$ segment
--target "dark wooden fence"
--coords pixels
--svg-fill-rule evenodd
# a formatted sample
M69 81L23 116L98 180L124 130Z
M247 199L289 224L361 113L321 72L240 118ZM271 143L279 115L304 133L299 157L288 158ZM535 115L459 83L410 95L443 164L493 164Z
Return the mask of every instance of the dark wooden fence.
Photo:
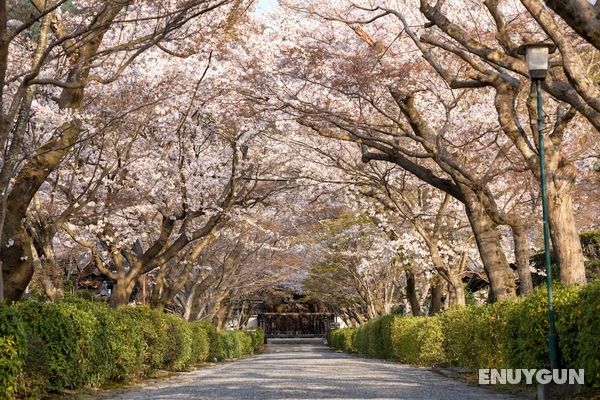
M257 317L258 319L258 324L265 332L265 337L300 337L323 336L329 329L335 319L334 314L324 313L259 313Z

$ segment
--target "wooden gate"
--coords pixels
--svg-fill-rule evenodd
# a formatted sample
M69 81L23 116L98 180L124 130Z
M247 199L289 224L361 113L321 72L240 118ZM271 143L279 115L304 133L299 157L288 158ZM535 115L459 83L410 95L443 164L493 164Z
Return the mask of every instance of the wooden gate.
M308 337L323 336L329 330L335 319L334 314L326 313L261 313L257 314L258 324L265 332L265 336L270 338L277 337Z

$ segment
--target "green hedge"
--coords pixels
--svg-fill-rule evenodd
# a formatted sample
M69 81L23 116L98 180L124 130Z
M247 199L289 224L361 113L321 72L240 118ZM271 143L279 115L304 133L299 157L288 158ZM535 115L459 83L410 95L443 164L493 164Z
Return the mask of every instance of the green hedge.
M192 342L191 355L191 360L190 360L192 364L198 364L208 360L209 352L209 348L210 344L207 331L201 323L196 322L191 325L193 338Z
M395 317L391 326L391 335L392 357L407 363L419 365L431 365L445 360L445 356L443 348L443 329L442 324L439 318L418 317L410 318L403 318Z
M355 352L372 357L391 358L416 365L431 365L441 363L448 363L473 369L486 368L545 368L549 366L547 344L547 298L546 291L544 287L536 289L532 295L507 302L451 309L432 317L419 317L389 316L372 320L356 328L339 329L328 332L328 342L331 347L351 353ZM600 279L584 287L556 287L554 292L557 330L559 334L560 347L564 368L585 369L586 383L592 386L600 387Z
M361 325L356 331L353 336L353 344L357 351L359 353L373 357L385 358L389 358L389 354L384 350L389 349L390 346L385 344L386 338L385 332L389 332L388 324L392 321L389 317L381 317L369 321L369 323Z
M23 366L25 353L25 335L23 326L15 310L8 307L0 307L0 399L11 399L17 390L18 381L17 377Z
M187 322L175 315L162 313L147 307L126 307L114 310L103 303L72 298L58 303L26 301L13 306L0 305L0 400L21 397L40 398L49 393L85 387L95 387L110 382L126 382L150 376L158 369L178 371L209 360L212 353L219 360L235 358L251 354L262 347L264 336L263 332L218 331L210 324L203 322Z
M255 329L257 330L247 332L250 336L252 341L252 345L254 352L259 351L264 347L265 340L265 336L264 332L262 328Z
M496 303L488 306L473 306L451 309L442 314L438 318L441 322L443 334L442 339L445 357L450 363L470 368L507 368L507 353L509 344L505 331L509 309L512 304L508 303L502 304Z
M349 353L356 353L357 350L354 344L354 336L357 330L353 328L341 328L343 329L332 330L328 332L327 340L329 345L333 347Z

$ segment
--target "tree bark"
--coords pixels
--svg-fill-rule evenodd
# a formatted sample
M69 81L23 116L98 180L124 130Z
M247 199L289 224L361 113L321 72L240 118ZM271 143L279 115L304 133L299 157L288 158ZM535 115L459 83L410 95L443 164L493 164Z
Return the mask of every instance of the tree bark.
M572 190L578 174L573 162L564 158L561 152L565 131L570 121L576 116L575 108L564 109L560 108L556 113L556 120L552 130L544 142L545 148L545 166L546 164L550 232L559 267L561 279L564 283L573 284L586 284L586 279L583 255L573 213L572 202ZM536 177L540 179L539 157L519 139L520 131L514 105L516 101L517 92L501 85L497 89L496 104L500 122L503 126L504 130L527 161L529 168ZM532 90L527 101L531 123L531 131L536 132L538 128L536 119L532 117L537 114L537 102ZM534 140L538 148L540 144L534 134Z
M442 309L442 299L444 291L444 283L441 279L437 279L436 282L432 283L431 290L431 299L429 311L429 316L434 315L439 313Z
M217 305L218 308L214 314L213 321L214 325L219 329L224 329L226 326L227 320L229 313L229 308L231 307L228 300L224 294L223 296L219 296L223 299Z
M570 188L563 188L563 190L559 190L554 183L548 184L548 198L550 229L553 246L558 262L560 279L562 283L570 284L585 285L587 282L585 271L583 254L573 212L572 197Z
M33 279L38 281L41 285L45 295L51 301L56 301L62 299L64 296L64 281L65 277L63 272L56 262L53 251L45 250L41 252L34 247L32 250L32 254L34 257L34 261L33 265L35 270ZM42 255L43 259L39 257Z
M464 285L462 281L459 276L455 274L449 275L448 292L448 302L449 306L461 306L461 307L466 305L465 292Z
M481 258L490 283L490 289L496 301L503 301L516 297L516 288L514 274L510 268L507 261L501 245L501 235L497 229L497 225L490 217L487 213L483 205L477 200L475 195L467 193L465 201L465 206L468 218L472 227Z
M414 273L408 269L406 271L406 292L408 301L410 305L411 311L413 316L421 316L422 312L419 305L419 302L416 290L416 281Z
M128 305L134 288L137 281L137 279L131 279L127 277L119 277L116 281L111 295L110 302L111 306L115 308L126 306Z
M528 234L526 227L523 225L517 224L519 225L511 226L512 230L514 247L515 261L519 278L519 295L524 296L530 294L533 290L533 283L529 264L530 262L530 252Z
M587 0L545 0L545 4L554 11L575 31L583 38L595 47L600 50L600 8L598 3L592 4Z

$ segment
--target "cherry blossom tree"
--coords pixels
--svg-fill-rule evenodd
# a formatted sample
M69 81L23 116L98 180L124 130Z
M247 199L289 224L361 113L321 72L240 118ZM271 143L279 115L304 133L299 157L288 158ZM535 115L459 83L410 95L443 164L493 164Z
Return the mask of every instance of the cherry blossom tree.
M573 0L561 2L553 0L548 0L544 3L554 11L574 30L597 49L600 49L600 26L597 24L600 19L600 10L597 2L584 1L580 0Z
M50 174L58 168L71 149L93 125L93 114L101 111L94 108L95 103L103 94L103 90L127 83L123 76L142 54L153 48L171 56L183 56L193 53L201 53L205 45L219 41L246 9L242 1L191 0L154 3L80 1L72 3L64 1L49 2L33 1L33 7L24 19L7 19L6 1L2 2L2 18L0 22L0 96L2 105L0 111L0 146L7 151L0 172L0 183L3 195L2 220L2 263L4 296L10 300L16 300L22 295L33 273L30 240L22 222L34 196ZM21 148L29 144L29 136L43 138L31 157L24 159ZM43 115L43 124L29 132L31 114Z
M300 34L296 39L287 34L282 46L292 61L280 67L281 99L301 123L325 136L358 142L364 145L364 160L384 160L400 165L421 179L465 203L470 221L493 287L499 299L515 295L511 274L501 248L498 226L507 225L512 229L520 281L526 283L529 275L528 254L529 250L528 231L538 195L529 190L534 188L538 165L532 139L523 139L524 134L536 132L536 125L521 121L532 121L532 99L516 101L520 92L509 89L527 71L513 70L519 77L487 67L494 60L470 47L474 43L454 37L442 27L430 28L436 22L421 9L378 7L342 2L326 6L310 2L304 2L280 13L279 25L296 24L307 30L316 23L320 28L318 37ZM568 110L558 104L557 112L545 124L552 127L549 161L557 185L551 189L553 241L563 269L561 277L565 282L582 283L585 279L569 194L576 176L572 159L564 158L565 153L576 154L564 139L574 127L574 109ZM494 21L474 18L465 21L464 35L494 27ZM450 46L438 31L460 43L466 50ZM456 14L462 5L452 5L451 12ZM529 18L520 9L520 23ZM414 28L424 24L423 34ZM522 60L515 58L515 65L524 65ZM303 18L299 18L296 10L304 11ZM497 122L489 116L497 114ZM515 180L524 186L512 185ZM525 284L525 293L532 287Z
M18 300L35 274L48 298L60 299L68 254L116 283L110 302L117 307L129 303L140 281L150 290L141 297L156 308L178 310L188 319L209 319L223 328L236 309L247 309L250 299L277 286L304 288L356 323L385 313L402 304L415 315L439 310L445 292L447 306L465 304L463 278L483 266L493 301L510 298L531 292L530 251L539 244L539 167L535 99L518 46L528 38L553 42L559 51L552 56L545 91L544 119L552 241L564 283L584 284L587 278L577 229L597 227L597 132L600 127L600 92L595 77L598 62L593 17L596 6L536 0L509 3L497 1L391 2L287 0L259 18L251 15L253 0L81 1L0 0L0 264L0 299Z
M319 41L314 45L308 43L300 50L292 45L286 48L295 63L287 63L280 73L281 78L290 89L279 96L299 122L323 135L339 139L357 141L377 151L363 153L364 160L377 159L386 160L400 165L439 189L444 190L467 204L467 209L495 295L499 299L508 298L515 295L513 275L500 248L500 236L496 228L497 224L486 211L486 207L477 195L475 182L467 184L464 178L470 174L466 165L461 167L456 156L450 160L450 151L440 152L435 149L443 132L437 133L430 129L422 130L425 126L414 123L419 117L414 106L403 107L402 93L398 92L391 93L382 78L388 71L379 69L378 55L367 49L358 55L347 43L363 44L362 40L350 29L351 36L332 28L324 34L332 36L326 41ZM450 99L436 105L436 97L429 96L426 100L430 108L442 106L441 115L450 115L457 105ZM344 48L344 53L333 53L329 60L323 42L331 48ZM406 76L406 71L395 70L387 79L391 83L398 76ZM454 118L438 119L439 128L452 125ZM400 120L392 109L398 106L409 124ZM381 74L376 76L362 73L376 67ZM326 60L312 68L311 60L318 58ZM337 73L342 67L345 73L343 77ZM417 163L411 160L414 156L421 162ZM409 140L414 140L415 144L410 144Z

